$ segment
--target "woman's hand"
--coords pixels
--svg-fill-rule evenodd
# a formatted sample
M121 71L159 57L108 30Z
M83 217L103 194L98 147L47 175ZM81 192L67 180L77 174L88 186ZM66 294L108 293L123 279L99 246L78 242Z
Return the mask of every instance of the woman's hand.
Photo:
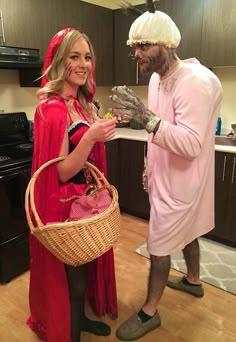
M62 161L58 163L58 172L60 181L64 183L65 182L76 174L81 170L91 151L93 146L96 142L105 142L113 138L115 134L115 123L116 119L97 119L91 126L81 139L79 143L72 152L68 154L69 145L68 134L66 130L63 148L60 155L66 155L67 153L67 158Z
M89 129L86 134L86 138L90 140L93 144L97 142L105 142L112 139L115 135L115 124L116 120L115 118L113 119L99 119L94 122Z

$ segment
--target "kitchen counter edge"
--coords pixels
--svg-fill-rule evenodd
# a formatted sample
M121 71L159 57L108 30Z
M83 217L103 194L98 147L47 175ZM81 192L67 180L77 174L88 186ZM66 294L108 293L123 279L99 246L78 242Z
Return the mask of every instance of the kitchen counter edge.
M145 129L138 130L126 127L124 128L116 128L116 132L115 136L112 140L120 139L124 139L137 141L146 142L148 138L148 134ZM215 151L225 152L230 153L236 153L236 146L220 145L215 145Z

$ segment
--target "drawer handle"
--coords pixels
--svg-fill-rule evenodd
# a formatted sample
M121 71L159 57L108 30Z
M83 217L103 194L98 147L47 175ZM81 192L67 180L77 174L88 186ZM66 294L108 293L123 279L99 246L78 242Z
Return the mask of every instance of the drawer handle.
M233 185L234 181L234 177L235 169L236 159L234 156L233 166L232 175L231 182Z

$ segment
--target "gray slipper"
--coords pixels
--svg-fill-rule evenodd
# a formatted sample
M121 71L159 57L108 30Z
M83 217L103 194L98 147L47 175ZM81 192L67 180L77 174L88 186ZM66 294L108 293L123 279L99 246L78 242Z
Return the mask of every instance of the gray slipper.
M182 280L186 277L170 276L169 277L166 285L171 288L174 289L188 293L196 297L200 298L204 296L204 290L202 286L202 284L198 285L189 285L187 284Z
M129 319L122 323L116 332L116 336L121 340L126 341L132 341L137 339L145 335L149 332L159 327L161 324L160 318L158 312L156 312L156 313L152 318L147 321L143 323L141 319L138 315L137 313L133 314Z

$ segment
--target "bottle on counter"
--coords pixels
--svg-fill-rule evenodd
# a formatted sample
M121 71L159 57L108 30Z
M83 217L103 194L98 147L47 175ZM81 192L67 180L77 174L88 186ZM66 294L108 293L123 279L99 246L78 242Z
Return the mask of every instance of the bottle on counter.
M221 117L218 117L216 125L216 130L215 135L220 135L221 133L221 126L222 120L221 122Z

